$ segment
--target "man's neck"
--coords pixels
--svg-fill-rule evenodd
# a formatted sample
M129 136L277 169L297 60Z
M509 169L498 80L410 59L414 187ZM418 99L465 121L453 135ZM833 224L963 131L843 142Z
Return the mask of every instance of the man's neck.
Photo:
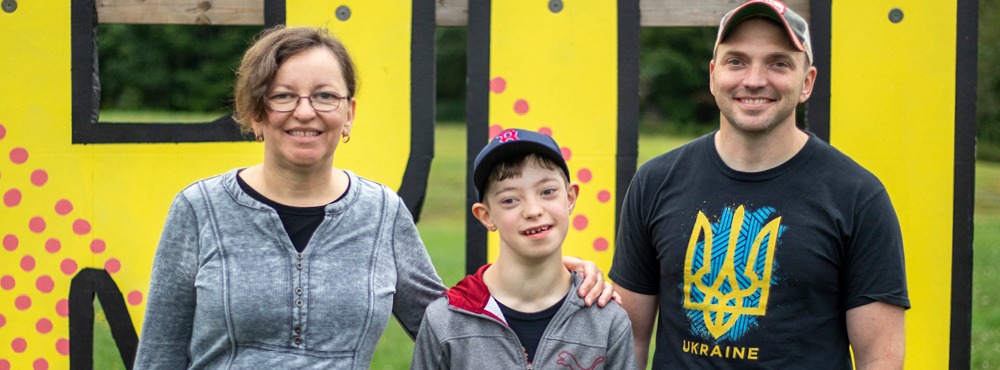
M717 151L725 164L733 170L744 172L759 172L774 168L786 162L802 149L807 142L809 137L806 133L800 130L793 123L779 126L765 133L751 134L739 131L725 124L721 126L714 139Z
M483 278L492 296L508 307L521 312L538 312L550 307L565 297L571 286L571 273L566 269L561 260L561 256L557 254L552 258L547 258L537 263L525 264L502 256L484 272Z

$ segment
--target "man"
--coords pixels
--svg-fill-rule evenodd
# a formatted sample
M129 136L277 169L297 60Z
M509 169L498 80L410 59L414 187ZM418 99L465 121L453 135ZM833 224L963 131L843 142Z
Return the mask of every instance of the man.
M851 347L858 369L902 369L904 349L904 312L909 306L905 277L902 240L897 219L885 188L874 175L818 138L795 127L795 108L809 98L817 74L812 62L808 27L803 19L776 0L754 0L723 16L710 69L710 87L721 113L719 130L643 164L626 193L610 277L615 281L633 325L638 366L645 369L654 320L659 317L653 369L852 369Z

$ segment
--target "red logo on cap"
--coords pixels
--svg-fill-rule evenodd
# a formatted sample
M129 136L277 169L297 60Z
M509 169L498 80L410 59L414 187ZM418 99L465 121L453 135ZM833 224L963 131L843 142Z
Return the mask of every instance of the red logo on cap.
M500 143L505 143L509 141L515 141L519 140L517 136L517 131L512 129L511 129L504 131L499 134L496 136L500 141Z
M760 0L756 2L759 2L764 3L770 6L776 10L779 14L783 15L785 11L785 5L779 1L773 0Z

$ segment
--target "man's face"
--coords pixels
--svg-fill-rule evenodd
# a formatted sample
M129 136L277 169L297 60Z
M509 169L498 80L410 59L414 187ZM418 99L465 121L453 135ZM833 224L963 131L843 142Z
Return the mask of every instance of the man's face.
M720 110L723 129L732 129L746 134L757 135L765 134L782 125L794 125L796 105L808 99L817 73L814 67L809 66L804 53L795 49L786 31L774 22L757 16L740 22L725 40L718 47L715 58L710 64L710 88Z

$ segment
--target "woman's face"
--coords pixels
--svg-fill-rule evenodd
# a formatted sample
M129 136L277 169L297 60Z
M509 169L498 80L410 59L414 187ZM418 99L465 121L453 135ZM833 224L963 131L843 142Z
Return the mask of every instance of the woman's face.
M342 137L350 134L354 113L354 99L348 97L348 90L344 79L340 62L330 50L324 47L317 47L302 51L290 57L281 64L265 96L269 106L280 98L299 96L296 106L289 112L279 112L268 108L265 122L253 124L255 133L263 137L265 145L265 161L281 167L296 169L318 169L331 166L336 149ZM315 110L307 97L322 96L329 102L331 96L340 97L338 107L334 111L323 112Z

